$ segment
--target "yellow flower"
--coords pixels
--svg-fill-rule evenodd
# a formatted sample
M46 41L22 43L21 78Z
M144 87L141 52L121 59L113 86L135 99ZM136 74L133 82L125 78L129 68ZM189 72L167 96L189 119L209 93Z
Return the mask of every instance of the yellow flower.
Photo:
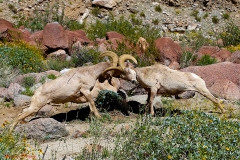
M227 147L226 146L226 150L229 151L231 149Z
M39 153L42 154L43 154L42 149L39 149Z
M172 156L170 155L167 156L168 159L172 159Z

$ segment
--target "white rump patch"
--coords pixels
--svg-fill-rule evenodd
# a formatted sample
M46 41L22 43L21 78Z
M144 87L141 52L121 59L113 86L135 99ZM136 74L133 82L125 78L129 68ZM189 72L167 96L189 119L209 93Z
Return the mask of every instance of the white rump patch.
M199 76L193 73L190 74L195 78L199 78Z

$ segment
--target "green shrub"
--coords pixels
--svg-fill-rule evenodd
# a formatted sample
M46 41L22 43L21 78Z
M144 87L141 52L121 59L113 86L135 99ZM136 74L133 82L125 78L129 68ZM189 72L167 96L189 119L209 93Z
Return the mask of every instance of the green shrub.
M205 19L210 15L207 13L205 13L203 16L204 20Z
M91 11L93 15L97 17L97 16L101 14L100 8L98 7L93 7L92 11Z
M160 36L157 29L147 26L143 28L140 24L140 26L132 24L131 21L127 20L122 15L118 20L111 16L107 22L96 20L96 22L91 24L87 29L87 33L89 38L93 40L97 38L103 38L106 36L106 32L111 31L115 31L121 34L122 34L132 41L136 43L139 37L150 38L150 37L155 38ZM132 16L128 18L134 17L134 15L130 15Z
M240 51L240 43L239 45L233 46L234 45L228 46L225 48L232 53L236 51Z
M156 5L158 6L155 6L155 11L158 12L162 12L162 9L160 5Z
M212 18L212 22L215 24L219 23L219 18L217 16L213 16Z
M95 101L97 107L102 109L109 110L109 109L114 107L119 108L123 108L121 107L122 105L122 100L121 96L120 96L115 92L107 90L101 90L99 93L99 94Z
M140 17L144 17L145 19L146 16L144 12L141 12L140 15Z
M19 75L19 73L18 69L15 69L11 66L7 65L7 60L8 62L7 58L4 58L0 60L0 87L4 87L8 88L13 79L18 75Z
M30 156L29 149L29 148L26 142L26 138L24 137L22 137L17 134L13 132L10 132L8 126L8 122L6 121L1 125L0 134L0 158L1 160L20 159L27 159L26 155Z
M123 160L128 159L178 159L239 159L240 151L240 141L239 137L240 131L240 123L236 121L232 122L232 121L221 120L215 116L209 115L199 111L185 111L180 115L169 117L164 119L147 117L146 116L139 119L132 131L122 133L119 137L113 152L113 159Z
M71 62L73 61L68 61L56 58L52 58L54 59L47 60L46 63L47 70L53 70L60 71L65 68L70 68L76 66Z
M85 65L87 63L91 63L95 64L99 62L100 62L99 55L100 55L99 51L96 51L98 50L93 48L89 49L82 47L73 47L72 50L72 54L71 52L72 58L72 64L74 64L74 67L77 67Z
M35 83L36 81L34 77L28 76L26 77L24 77L22 83L23 87L27 88L28 87L32 87Z
M142 20L137 18L134 14L131 14L130 17L130 19L133 25L141 25L142 24Z
M229 13L223 13L222 18L227 20L227 19L231 18L230 17Z
M54 74L50 74L46 77L49 79L52 79L53 80L57 78Z
M240 29L235 23L231 21L232 22L228 22L225 27L222 28L222 32L220 33L220 37L223 41L224 46L232 46L230 45L236 46L240 44Z
M191 16L196 17L198 16L199 12L198 10L193 10L190 14Z
M209 55L206 54L204 55L198 60L197 65L202 66L216 63L217 61L217 59L212 57Z
M21 92L21 94L29 96L33 96L34 94L34 92L29 88L31 87L26 87L24 91Z
M201 22L201 17L197 16L196 15L195 19L197 22Z
M75 30L84 29L86 27L86 23L84 21L81 25L78 21L72 20L67 20L69 21L66 20L65 25L67 29L71 30ZM68 18L64 18L66 19Z
M154 25L158 25L159 24L159 20L157 19L153 19L152 22Z
M8 4L8 8L14 13L15 13L16 15L17 11L16 7L12 4Z
M56 22L57 22L60 24L65 28L72 29L80 29L84 28L85 24L86 23L80 24L77 21L71 20L67 17L64 16L64 11L63 9L60 15L59 12L59 6L57 2L55 5L51 6L48 3L48 6L45 11L34 10L30 17L28 16L20 15L17 23L16 24L17 27L24 26L27 28L31 29L32 33L33 32L40 30L43 30L47 23Z
M45 70L44 61L41 50L35 47L30 45L25 42L19 41L14 41L16 42L12 42L4 44L0 44L0 60L7 60L7 62L6 62L8 66L11 66L15 69L20 69L18 70L22 73L39 72Z
M184 68L190 66L192 63L193 62L196 60L196 56L191 52L185 51L187 52L183 52L182 56L181 54L180 64L181 68Z
M187 32L185 36L184 37L184 41L181 42L183 46L185 42L186 44L187 42L187 47L190 48L191 48L195 51L199 49L201 47L205 45L212 45L215 43L210 39L205 37L202 33L203 32L199 32L193 31L191 32Z
M181 10L177 9L175 11L176 15L179 15L181 12Z

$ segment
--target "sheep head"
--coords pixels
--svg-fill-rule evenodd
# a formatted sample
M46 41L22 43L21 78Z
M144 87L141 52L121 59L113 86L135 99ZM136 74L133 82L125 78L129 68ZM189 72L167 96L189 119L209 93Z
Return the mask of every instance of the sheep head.
M111 51L106 51L102 53L101 53L99 57L101 58L102 57L108 56L112 58L112 65L113 67L117 67L118 61L118 55L115 53ZM111 78L113 73L109 73L111 74L101 74L98 78L101 83L102 83L107 79L108 79L110 76Z
M124 54L119 57L119 61L118 64L120 65L115 67L115 66L107 68L103 73L103 75L107 73L108 71L115 70L120 71L120 77L127 80L132 81L134 83L136 83L137 82L136 77L136 73L133 69L133 65L128 61L127 61L125 66L125 61L127 60L131 60L136 64L137 64L137 60L132 56L128 54Z

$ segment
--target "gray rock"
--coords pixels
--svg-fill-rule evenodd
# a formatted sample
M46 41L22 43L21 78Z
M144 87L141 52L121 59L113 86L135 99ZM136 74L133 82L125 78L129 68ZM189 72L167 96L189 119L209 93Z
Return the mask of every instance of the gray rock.
M13 100L14 100L14 106L17 107L24 106L25 104L30 102L31 98L30 96L22 95L19 95L15 96Z
M147 95L135 95L137 96L133 96L128 98L128 102L133 101L137 102L141 104L147 104ZM161 96L156 96L153 103L155 104L153 104L155 108L161 108L162 106Z
M28 123L25 124L20 126L15 129L15 132L26 135L26 138L32 138L40 140L54 139L63 137L69 135L69 132L66 130L65 125L51 118L38 118L40 119L33 120Z

